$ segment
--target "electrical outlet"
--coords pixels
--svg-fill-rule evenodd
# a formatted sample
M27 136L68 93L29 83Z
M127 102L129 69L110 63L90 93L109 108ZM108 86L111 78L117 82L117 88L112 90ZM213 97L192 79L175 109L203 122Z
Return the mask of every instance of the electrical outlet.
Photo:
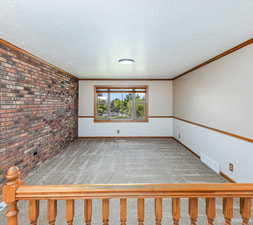
M178 134L178 139L182 138L181 137L181 134L179 132Z
M120 132L119 128L117 131L117 134L121 133Z
M233 163L229 163L229 171L233 172L234 170L234 164Z

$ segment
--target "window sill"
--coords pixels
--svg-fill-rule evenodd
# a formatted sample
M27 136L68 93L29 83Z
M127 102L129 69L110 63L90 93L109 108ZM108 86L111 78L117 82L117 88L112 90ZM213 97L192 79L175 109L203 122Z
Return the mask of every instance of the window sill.
M150 121L148 119L142 120L102 120L94 119L94 122L110 123L119 123L117 122L122 123L122 122L125 123L123 122L128 123L137 123L141 122L144 123L142 122L146 123Z

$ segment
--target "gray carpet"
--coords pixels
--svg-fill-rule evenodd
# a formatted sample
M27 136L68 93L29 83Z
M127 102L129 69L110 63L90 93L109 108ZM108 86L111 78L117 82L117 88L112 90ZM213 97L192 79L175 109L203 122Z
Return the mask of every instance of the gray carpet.
M63 150L61 154L41 164L38 168L31 172L25 180L25 184L86 184L119 183L222 183L226 182L222 177L214 172L205 165L191 153L175 141L171 139L146 139L112 140L91 140L78 140L73 143ZM119 224L119 199L110 200L110 224ZM145 224L155 224L154 217L154 208L153 199L147 199L145 206ZM163 224L171 224L171 199L163 199ZM93 200L93 225L102 224L101 219L101 200ZM128 201L128 224L136 224L136 199L132 199ZM74 224L84 224L83 217L83 202L80 200L75 202L75 220ZM66 224L65 215L65 201L58 201L58 207L57 224ZM19 203L20 213L20 225L29 224L27 217L27 202L23 201ZM187 199L182 199L182 215L181 224L189 224L187 204ZM41 201L40 216L39 224L47 224L46 209L46 201ZM198 224L206 224L204 201L200 199L199 219ZM217 198L217 215L216 224L223 224L222 207L221 200ZM239 212L238 199L235 202L235 215L234 224L239 224ZM0 214L0 225L5 225L5 218Z

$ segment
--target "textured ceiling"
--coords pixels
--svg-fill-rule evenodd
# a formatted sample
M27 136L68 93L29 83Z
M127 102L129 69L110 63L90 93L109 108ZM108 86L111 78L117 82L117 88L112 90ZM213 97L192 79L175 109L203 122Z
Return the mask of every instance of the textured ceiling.
M0 37L20 47L81 78L171 78L198 64L248 39L253 37L253 0L179 0L77 0L2 0L0 12ZM133 58L137 62L132 65L122 65L117 62L119 58Z

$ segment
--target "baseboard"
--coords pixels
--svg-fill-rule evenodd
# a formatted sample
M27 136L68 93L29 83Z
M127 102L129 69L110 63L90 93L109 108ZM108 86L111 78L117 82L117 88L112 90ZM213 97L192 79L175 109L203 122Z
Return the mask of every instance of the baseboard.
M173 139L184 147L199 159L200 159L200 156L188 147L185 145L180 141L174 137L171 138ZM237 182L222 172L218 173L224 178L231 183L235 183Z
M200 156L188 147L185 145L180 141L174 137L171 138L173 139L184 147L199 159L200 159Z
M237 182L222 172L220 172L220 175L224 178L231 183L235 183Z
M150 138L155 139L165 139L174 138L171 136L79 136L78 139L142 139L140 138L146 139Z

